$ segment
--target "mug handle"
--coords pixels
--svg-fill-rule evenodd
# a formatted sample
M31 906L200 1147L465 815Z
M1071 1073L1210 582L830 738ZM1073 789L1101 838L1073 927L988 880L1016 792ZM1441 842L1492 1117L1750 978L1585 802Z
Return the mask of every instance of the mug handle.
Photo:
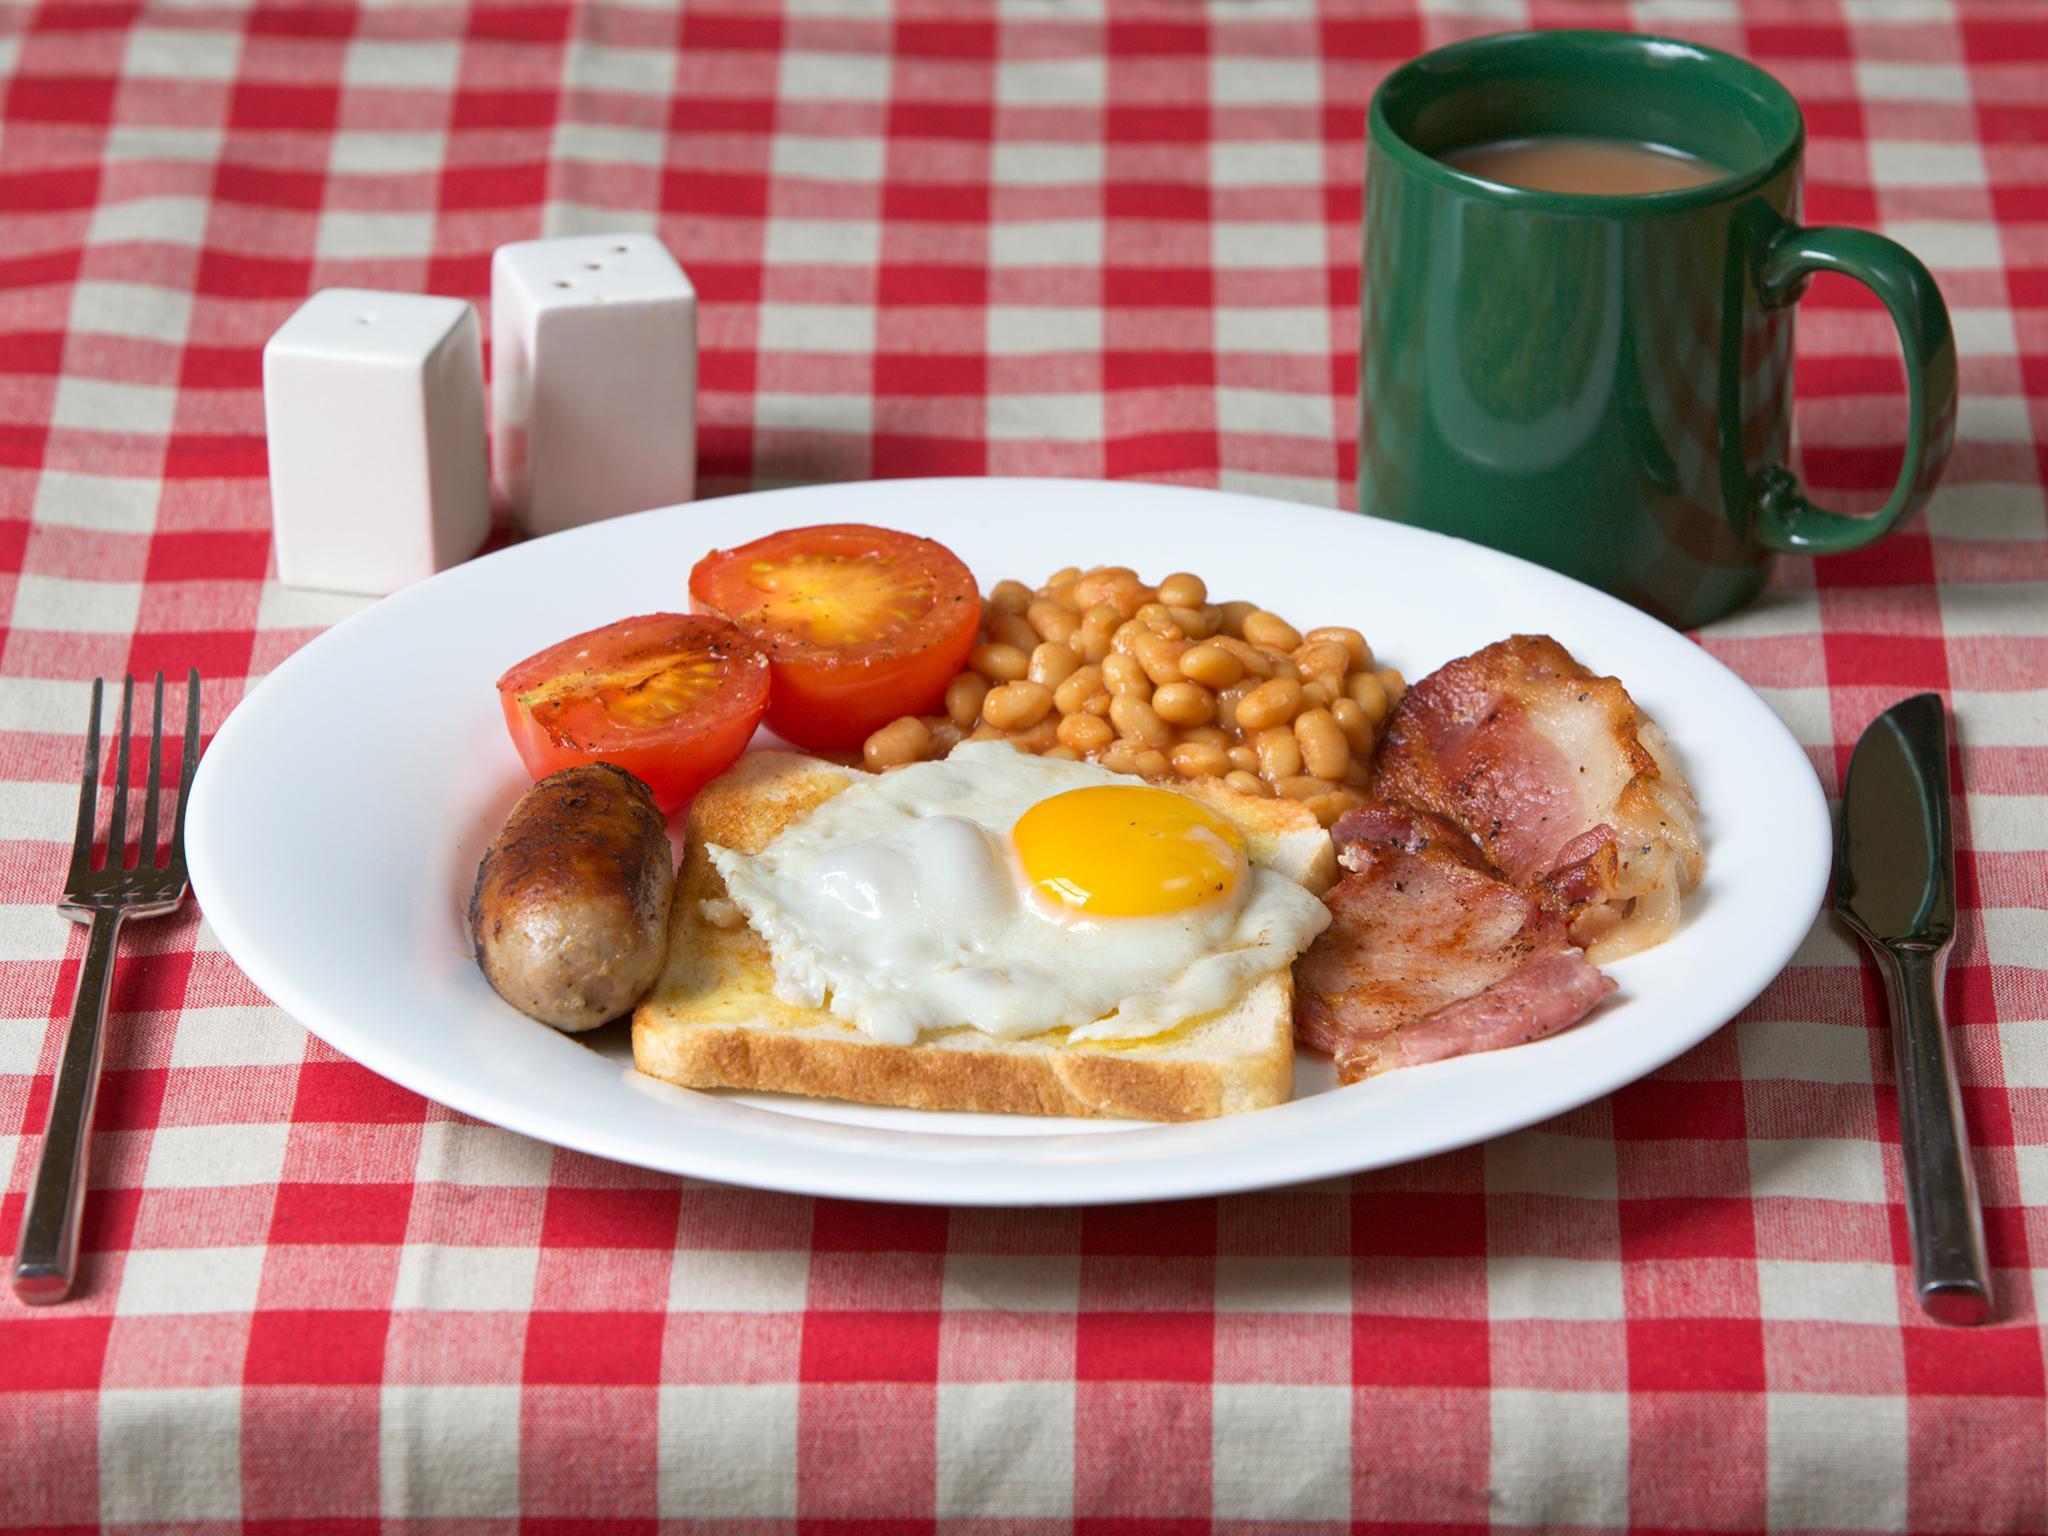
M1915 256L1893 241L1868 231L1841 227L1804 228L1775 218L1758 245L1754 271L1757 293L1764 307L1774 309L1800 300L1813 273L1841 273L1874 291L1890 313L1903 347L1909 408L1904 461L1888 501L1875 516L1847 516L1816 505L1804 495L1795 476L1782 464L1767 465L1750 480L1745 525L1752 543L1774 553L1831 554L1857 550L1887 535L1922 506L1942 473L1953 443L1957 389L1957 362L1950 316L1931 274Z

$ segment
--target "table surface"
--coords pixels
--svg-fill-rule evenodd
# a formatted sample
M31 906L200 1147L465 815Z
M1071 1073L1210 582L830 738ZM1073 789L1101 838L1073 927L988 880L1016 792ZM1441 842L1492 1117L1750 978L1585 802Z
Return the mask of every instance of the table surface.
M1172 1207L1002 1213L898 1209L745 1192L611 1165L458 1118L342 1060L265 1002L193 913L133 930L116 989L78 1300L43 1312L0 1302L0 1525L339 1519L879 1522L1005 1517L1004 1532L1192 1529L1206 1521L1837 1530L2040 1528L2048 1459L2034 1248L2048 1233L2048 7L1974 0L1608 3L930 3L590 3L420 7L48 6L0 12L0 1098L0 1244L13 1242L84 944L56 913L90 677L200 668L210 732L258 677L357 603L278 587L270 562L259 364L261 343L308 292L335 284L486 297L493 246L546 233L658 230L701 292L703 489L943 472L1138 477L1350 504L1363 103L1380 75L1423 47L1521 22L1653 26L1749 54L1791 85L1809 120L1808 216L1888 231L1936 269L1955 316L1964 392L1953 464L1926 517L1869 554L1782 565L1762 602L1699 636L1782 714L1832 792L1859 728L1897 697L1936 688L1957 711L1962 930L1947 988L2003 1317L1975 1333L1935 1329L1911 1303L1889 1051L1875 974L1831 918L1743 1016L1665 1071L1570 1116L1486 1146L1348 1181ZM1798 425L1811 481L1837 500L1872 504L1892 477L1904 385L1889 324L1856 290L1821 283L1801 311Z

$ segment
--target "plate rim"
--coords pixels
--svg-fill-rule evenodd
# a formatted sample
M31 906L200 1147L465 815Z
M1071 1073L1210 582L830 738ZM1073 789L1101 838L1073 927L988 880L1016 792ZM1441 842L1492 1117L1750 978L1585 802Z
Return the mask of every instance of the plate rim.
M317 634L255 683L218 727L197 771L189 807L187 856L194 896L225 953L264 995L324 1043L374 1072L449 1109L538 1140L654 1171L789 1194L963 1207L1080 1206L1219 1196L1322 1180L1418 1160L1504 1136L1582 1107L1656 1071L1717 1033L1784 971L1821 910L1832 858L1832 825L1820 779L1791 730L1738 673L1682 633L1620 600L1547 568L1453 536L1336 509L1235 491L1147 482L1025 476L915 478L790 486L662 507L503 547L384 598ZM212 824L224 742L231 762L253 719L250 703L351 643L353 635L411 609L557 540L618 533L709 506L805 501L861 489L939 495L992 484L1173 501L1189 497L1255 506L1282 517L1355 519L1375 536L1429 550L1445 544L1513 574L1561 584L1575 599L1664 632L1747 697L1806 771L1785 782L1785 809L1819 835L1806 863L1794 865L1787 906L1809 914L1757 979L1715 1023L1676 1034L1643 1065L1635 1056L1577 1079L1566 1102L1553 1094L1522 1114L1492 1114L1478 1133L1457 1116L1388 1155L1359 1155L1324 1137L1282 1159L1246 1157L1234 1171L1210 1166L1232 1143L1300 1140L1360 1113L1348 1090L1310 1096L1247 1114L1177 1125L1142 1125L1113 1134L937 1135L777 1114L623 1073L637 1088L684 1096L709 1127L735 1111L775 1122L770 1134L741 1136L752 1156L717 1161L617 1133L603 1123L558 1124L547 1108L510 1102L487 1085L458 1085L452 1094L433 1071L420 1072L389 1041L327 1010L253 941L230 903L217 912L206 895L219 876ZM936 1190L902 1175L912 1168L930 1175L934 1162L873 1145L922 1139L983 1171L991 1154L1009 1154L1010 1178L983 1189L944 1179ZM1198 1172L1166 1147L1143 1157L1137 1145L1184 1140L1191 1132L1207 1143ZM1092 1189L1047 1182L1062 1149L1090 1170ZM788 1153L809 1146L845 1153L851 1138L867 1155L790 1165ZM1438 1081L1489 1060L1476 1056L1430 1066ZM1405 1091L1401 1073L1373 1080L1382 1093ZM763 1140L777 1145L781 1155L761 1156Z

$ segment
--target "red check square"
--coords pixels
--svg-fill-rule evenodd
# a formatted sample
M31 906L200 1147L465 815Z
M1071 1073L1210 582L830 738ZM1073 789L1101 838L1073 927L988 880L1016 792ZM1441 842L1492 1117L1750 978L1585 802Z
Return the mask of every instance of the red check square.
M254 1313L243 1377L249 1384L375 1384L382 1379L389 1314L382 1311L267 1309Z
M1744 1319L1666 1318L1630 1320L1627 1325L1629 1384L1632 1391L1763 1391L1766 1385L1763 1327L1760 1321Z
M98 1388L112 1319L106 1316L52 1316L46 1313L30 1318L0 1317L0 1391L56 1391Z
M799 1375L805 1382L931 1382L937 1379L941 1318L938 1312L810 1312L803 1320Z
M284 1244L398 1244L405 1238L413 1192L410 1184L378 1184L280 1183L269 1241Z
M1490 1379L1489 1330L1485 1321L1406 1317L1362 1316L1353 1319L1352 1336L1353 1381L1361 1385L1467 1387L1485 1387Z
M530 1384L655 1385L660 1379L664 1316L660 1313L535 1311L527 1328L523 1378Z
M548 1191L539 1242L545 1248L608 1248L669 1250L676 1244L681 1207L681 1191L675 1188L635 1189L600 1189L556 1186Z
M1136 1312L1084 1312L1078 1315L1075 1342L1075 1377L1081 1381L1174 1381L1207 1382L1213 1375L1215 1324L1210 1313Z

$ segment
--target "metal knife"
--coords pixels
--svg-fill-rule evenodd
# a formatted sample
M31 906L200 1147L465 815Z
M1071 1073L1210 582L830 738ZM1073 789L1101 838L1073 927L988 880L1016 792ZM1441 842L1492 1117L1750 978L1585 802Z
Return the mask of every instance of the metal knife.
M1908 698L1880 715L1858 740L1845 781L1836 872L1835 906L1876 956L1889 1000L1900 1112L1902 1170L1918 1294L1924 1310L1937 1321L1963 1326L1985 1322L1993 1310L1980 1207L1943 1009L1943 980L1954 929L1954 857L1949 808L1947 720L1938 694Z

